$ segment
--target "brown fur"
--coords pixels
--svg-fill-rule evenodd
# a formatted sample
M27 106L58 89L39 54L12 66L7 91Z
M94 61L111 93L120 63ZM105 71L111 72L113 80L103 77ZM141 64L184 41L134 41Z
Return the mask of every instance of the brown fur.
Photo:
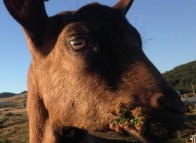
M91 132L95 131L102 132L110 131L109 125L112 123L115 117L112 113L118 113L120 105L124 104L131 108L138 106L142 107L145 113L149 115L152 119L163 123L169 130L176 131L184 122L184 114L185 108L178 94L171 88L158 71L143 53L140 35L134 27L126 20L125 15L132 3L130 0L121 0L112 8L95 3L86 6L74 12L64 12L52 17L48 17L45 11L44 2L40 0L3 0L11 15L21 24L25 32L29 49L32 55L32 63L30 67L28 78L28 110L30 129L30 143L56 143L67 142L71 143L114 142L105 139L99 139L87 133L86 131ZM84 38L87 43L86 47L78 51L71 50L68 44L70 40ZM135 133L136 136L141 137L143 141L156 142L159 139L154 137L148 133L143 134Z

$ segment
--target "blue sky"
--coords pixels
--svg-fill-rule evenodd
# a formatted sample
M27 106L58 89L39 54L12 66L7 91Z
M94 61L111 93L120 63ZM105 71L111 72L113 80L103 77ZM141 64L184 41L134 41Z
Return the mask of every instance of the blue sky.
M168 70L170 70L176 66L195 60L196 60L196 0L135 0L133 6L127 14L127 18L130 22L133 25L137 28L140 33L143 40L143 49L148 57L152 62L162 73ZM28 69L31 61L31 56L28 49L23 32L21 28L12 18L8 13L4 6L3 1L1 0L0 3L0 50L1 48L0 57L0 92L13 92L18 93L22 91L26 90L27 85L26 85ZM74 10L87 3L93 2L90 0L51 0L46 3L46 7L47 11L50 16L55 14L61 11L68 10ZM95 2L99 2L110 6L114 5L117 0L98 0Z

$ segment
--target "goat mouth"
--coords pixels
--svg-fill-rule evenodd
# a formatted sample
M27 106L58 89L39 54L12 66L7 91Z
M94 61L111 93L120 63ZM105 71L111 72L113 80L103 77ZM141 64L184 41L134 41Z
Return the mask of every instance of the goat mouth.
M143 112L141 107L137 107L133 109L129 109L125 107L122 108L124 108L120 114L116 116L114 122L110 124L110 129L111 129L122 134L127 133L130 135L135 136L140 140L145 143L154 142L156 142L160 140L167 140L174 137L175 131L176 133L177 127L175 126L181 125L183 124L185 119L182 113L178 113L174 114L173 112L170 112L163 108L160 111L166 115L157 118L157 119L151 116L153 115L148 115ZM158 118L163 118L163 120L158 120ZM174 124L174 122L178 122L174 125L170 125ZM172 123L168 123L172 121Z
M112 139L119 140L124 141L122 140L132 142L155 143L162 141L167 141L170 139L174 138L176 135L175 131L171 131L166 128L163 126L158 122L150 122L152 123L148 123L148 126L146 125L144 130L142 132L135 128L136 127L129 126L131 125L127 123L119 124L110 124L110 128L114 131L117 133L115 133L116 137L109 138Z

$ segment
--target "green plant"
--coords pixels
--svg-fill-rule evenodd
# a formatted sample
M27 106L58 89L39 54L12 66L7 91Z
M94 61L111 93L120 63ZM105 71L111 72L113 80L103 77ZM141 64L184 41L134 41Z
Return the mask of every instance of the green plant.
M145 130L145 126L144 125L146 121L146 117L144 113L142 111L141 107L137 107L133 109L132 110L125 105L123 105L120 110L120 114L117 115L114 121L117 124L123 124L125 123L129 125L139 131L142 132Z
M119 112L122 112L118 115L117 115L114 121L116 124L129 123L131 120L132 119L134 118L130 111L130 109L125 105L123 106L122 106L120 110L122 110Z

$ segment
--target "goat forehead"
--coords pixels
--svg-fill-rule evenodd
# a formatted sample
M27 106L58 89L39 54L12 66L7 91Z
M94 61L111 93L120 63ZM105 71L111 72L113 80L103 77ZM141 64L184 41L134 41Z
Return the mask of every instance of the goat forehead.
M120 36L121 33L128 32L121 29L123 29L126 27L130 28L130 25L124 16L117 10L113 9L109 7L96 4L92 4L83 7L77 11L67 16L65 12L65 14L62 18L60 25L64 25L63 28L64 29L65 28L69 30L65 32L71 33L75 33L86 32L93 34L99 34L107 36L107 34L109 34L108 36L112 37L116 35Z
M67 19L67 13L70 13L68 14L72 13L69 17L70 22L85 22L89 24L94 24L94 22L99 21L100 21L105 24L106 22L104 21L109 21L111 25L113 22L120 23L118 22L124 18L124 15L118 10L107 6L101 5L97 3L92 3L94 4L91 4L84 6L78 10L77 11L67 12L63 12L59 14L65 16L61 17ZM116 20L120 18L120 20ZM114 21L111 21L112 20Z

